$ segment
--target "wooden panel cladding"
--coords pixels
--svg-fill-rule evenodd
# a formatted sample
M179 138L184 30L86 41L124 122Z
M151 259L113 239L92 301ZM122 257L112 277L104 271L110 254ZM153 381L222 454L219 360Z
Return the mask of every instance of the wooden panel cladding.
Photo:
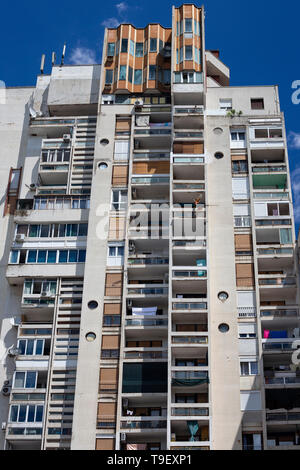
M103 335L102 338L102 349L107 350L119 349L120 345L120 336L118 335Z
M254 287L255 285L254 269L254 265L252 264L236 264L236 273L237 287Z
M101 368L100 371L99 387L99 391L104 391L102 392L109 391L117 391L118 385L118 381L119 369L117 368Z
M185 142L181 143L174 143L173 150L174 154L203 154L204 152L204 144L202 143Z
M122 296L123 280L123 274L121 273L108 273L106 276L106 280L105 295L108 296L114 296L118 297Z
M251 251L253 250L252 235L250 234L243 234L239 235L235 235L235 249L239 251Z
M243 155L232 155L231 157L232 161L247 161L248 159L247 155L245 154Z
M96 450L103 450L110 451L115 449L115 439L107 438L104 438L100 439L96 439Z
M104 305L104 315L121 315L122 309L122 304L120 303L107 303L105 304Z
M137 162L133 163L133 174L169 174L170 172L170 164L167 160L162 162Z
M124 218L112 218L111 216L109 226L109 239L112 240L124 240L125 238L126 219Z
M127 186L128 184L128 166L126 165L116 165L113 167L112 182L112 186Z
M104 418L105 421L113 422L115 421L117 405L116 402L112 402L108 403L107 402L105 403L98 403L98 410L97 417L98 415L98 420L102 420Z
M116 134L121 133L130 133L131 131L131 117L125 117L117 116L116 119L116 125L115 130Z

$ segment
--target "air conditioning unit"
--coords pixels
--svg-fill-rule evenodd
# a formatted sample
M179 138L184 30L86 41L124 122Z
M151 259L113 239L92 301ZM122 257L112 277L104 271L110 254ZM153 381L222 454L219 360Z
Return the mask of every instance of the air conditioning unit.
M132 197L135 198L137 197L137 190L135 187L132 191Z
M42 297L47 297L48 296L48 292L46 291L42 291L41 294Z
M3 396L9 396L11 391L11 387L9 386L4 386L2 387L2 391L1 391Z
M14 347L11 347L8 351L8 355L11 357L16 357L20 355L21 351L19 348L12 346Z
M7 424L6 422L2 422L1 428L4 432L6 430Z
M121 442L126 442L126 433L122 433L121 432L120 437Z
M70 142L71 138L71 135L69 134L63 134L63 141L66 142Z
M137 99L134 104L136 105L134 106L143 106L144 102L143 99Z
M24 242L25 240L25 234L16 234L15 238L15 242L20 243Z
M11 384L10 380L6 380L3 382L3 386L10 386Z
M127 306L128 308L132 308L132 300L128 300L127 302Z
M36 189L36 185L37 184L33 183L32 184L31 183L29 187L31 191L35 191Z

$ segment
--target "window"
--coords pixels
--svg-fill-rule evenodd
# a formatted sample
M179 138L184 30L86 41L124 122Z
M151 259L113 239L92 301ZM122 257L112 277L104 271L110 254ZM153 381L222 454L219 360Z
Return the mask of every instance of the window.
M143 57L143 51L144 45L141 41L140 43L136 43L136 47L135 52L136 57Z
M128 49L128 39L122 39L121 48L121 53L127 53Z
M264 108L264 99L262 98L257 98L255 99L251 99L251 109L254 110L263 110Z
M191 46L185 46L185 60L193 60L193 47Z
M136 69L134 72L134 84L138 85L142 84L142 69Z
M13 423L30 422L42 422L43 418L43 405L12 405L10 409L10 415L9 422Z
M185 32L192 32L192 18L186 18L185 21Z
M130 142L129 140L119 141L119 140L115 142L114 156L114 160L119 161L127 161L129 158Z
M107 48L107 56L109 57L113 57L115 53L115 43L108 43Z
M258 362L256 361L249 361L245 362L241 362L240 364L241 376L248 376L257 375L259 374L258 369Z
M113 190L112 193L112 210L117 211L125 211L127 207L127 190Z
M124 244L109 244L108 249L108 253L107 266L123 266L124 262Z
M119 76L119 80L126 80L126 69L127 69L126 65L121 65L120 67Z
M31 356L43 356L44 352L44 341L43 339L35 340L31 339L23 340L23 339L18 341L18 349L20 349L20 355Z
M231 140L234 141L245 141L246 135L244 131L231 131Z
M130 42L129 51L130 55L134 56L135 46L135 45L134 41L130 40Z
M32 389L36 388L37 378L37 372L35 371L28 371L24 372L15 372L14 379L14 388L32 388Z
M150 38L150 52L157 52L157 39L155 38Z
M228 99L230 98L226 99L220 99L219 102L219 109L222 110L231 110L232 108L232 99Z
M156 78L156 66L154 65L150 65L149 68L149 80L155 80Z
M113 70L110 70L106 69L105 83L108 84L112 84L113 82Z
M128 79L129 83L132 83L133 75L133 71L132 67L129 66L128 73Z
M180 50L180 63L183 62L183 47L181 47Z

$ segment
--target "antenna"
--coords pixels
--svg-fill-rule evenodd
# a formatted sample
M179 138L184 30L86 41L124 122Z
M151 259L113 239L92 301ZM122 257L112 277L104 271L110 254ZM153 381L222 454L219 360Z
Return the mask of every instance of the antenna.
M45 54L43 54L41 60L40 70L41 74L44 74L45 58Z
M61 66L65 65L64 64L65 55L66 51L66 44L65 42L63 49L62 57L61 62Z
M56 62L56 52L52 52L52 66L54 66Z

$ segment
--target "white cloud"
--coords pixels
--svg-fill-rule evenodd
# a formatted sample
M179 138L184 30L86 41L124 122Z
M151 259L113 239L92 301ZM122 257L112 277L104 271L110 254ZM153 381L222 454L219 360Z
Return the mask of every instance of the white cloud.
M118 14L121 14L125 12L128 8L128 4L125 2L121 2L117 4L116 3L116 7L118 11Z
M120 20L114 17L111 17L102 22L101 25L107 28L115 28L120 25Z
M299 149L300 149L300 133L290 132L288 136L288 141L290 148Z
M71 53L70 62L75 65L81 65L94 64L97 62L96 58L96 54L93 50L83 47L78 47L74 49L73 49Z
M298 224L300 221L300 167L297 167L291 174L292 185L294 197L294 210L295 220Z

